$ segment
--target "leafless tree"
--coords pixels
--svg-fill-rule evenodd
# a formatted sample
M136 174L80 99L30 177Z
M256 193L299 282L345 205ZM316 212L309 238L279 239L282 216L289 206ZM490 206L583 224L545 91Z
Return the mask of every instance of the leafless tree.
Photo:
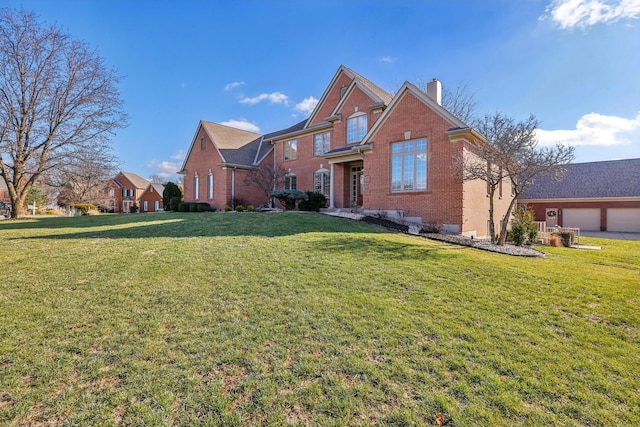
M442 93L442 106L459 119L471 127L475 126L478 120L476 112L477 106L476 95L476 91L473 90L468 82L458 82L453 90L449 89L447 86L443 86ZM426 93L428 81L420 76L416 81L416 86L422 91Z
M149 181L152 183L157 184L166 184L166 182L168 182L166 178L164 178L158 174L154 174L149 177Z
M560 175L564 171L563 167L572 161L574 156L574 147L557 142L554 146L538 147L535 132L540 123L533 114L525 120L518 121L498 112L486 116L476 123L476 128L482 138L470 147L457 162L457 174L459 178L466 181L479 179L486 182L490 199L489 218L489 230L492 241L501 245L505 243L509 219L517 200L536 177L549 174ZM495 234L494 201L496 191L503 180L508 180L512 189L510 203L503 217L499 236Z
M57 190L57 199L60 204L69 205L75 203L90 203L96 205L107 206L108 195L105 190L105 185L108 180L116 175L119 165L117 158L112 153L107 146L101 145L94 147L90 147L79 153L77 157L70 158L61 166L44 173L44 182L51 188Z
M257 168L251 170L246 174L244 182L245 185L255 187L261 190L265 194L266 200L270 200L270 193L275 190L281 188L284 184L284 178L287 173L285 169L268 161L266 158Z
M86 44L74 39L59 28L39 22L35 13L3 7L0 11L0 174L6 181L13 207L12 216L17 217L24 213L24 200L29 190L43 174L68 165L73 159L83 158L95 148L109 146L109 139L117 129L126 126L126 115L117 88L120 78L113 69L108 69L102 58Z

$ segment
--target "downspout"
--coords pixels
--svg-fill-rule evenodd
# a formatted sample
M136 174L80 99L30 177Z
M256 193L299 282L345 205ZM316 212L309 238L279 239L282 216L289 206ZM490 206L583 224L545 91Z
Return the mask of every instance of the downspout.
M233 167L232 170L232 176L231 189L231 193L232 197L231 204L232 209L235 209L234 203L235 201L235 167Z
M272 191L273 191L277 190L276 186L277 182L277 176L276 178L277 173L276 144L272 141L270 141L273 147L273 164ZM274 199L273 197L269 197L269 205L270 209L275 207Z

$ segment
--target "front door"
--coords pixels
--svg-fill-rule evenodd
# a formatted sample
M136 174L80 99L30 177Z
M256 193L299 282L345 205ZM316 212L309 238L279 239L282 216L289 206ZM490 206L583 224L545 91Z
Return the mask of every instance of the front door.
M351 204L354 206L362 206L363 204L364 180L363 169L362 165L357 167L351 167Z
M558 222L558 209L556 208L546 208L546 227L547 229L552 228L557 226Z

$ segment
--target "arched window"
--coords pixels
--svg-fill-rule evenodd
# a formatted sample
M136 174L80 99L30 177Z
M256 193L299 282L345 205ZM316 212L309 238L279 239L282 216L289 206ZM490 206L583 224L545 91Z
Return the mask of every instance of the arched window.
M197 200L199 199L199 178L197 172L194 177L194 199Z
M314 191L320 193L324 195L328 198L330 194L330 172L326 169L322 168L314 172Z
M285 175L284 180L284 189L287 190L296 190L297 188L297 182L296 175L292 173L289 173Z

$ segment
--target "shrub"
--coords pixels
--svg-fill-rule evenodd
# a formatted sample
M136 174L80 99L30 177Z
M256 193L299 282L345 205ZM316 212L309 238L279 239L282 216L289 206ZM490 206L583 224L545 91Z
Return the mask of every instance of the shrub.
M243 205L237 205L235 209L238 212L243 212L244 210L244 209Z
M190 203L188 204L189 208L188 212L198 212L198 203Z
M223 210L226 212L230 212L232 210L231 206L227 204L227 206L226 204L223 208Z
M180 202L178 206L178 211L181 212L189 212L189 203Z
M304 192L297 190L275 190L270 193L270 197L274 197L279 200L282 205L283 205L285 210L290 210L295 209L298 200L308 200L308 196Z
M137 204L132 204L130 207L130 213L134 213L138 212L139 207L138 206Z
M215 209L209 204L205 202L202 202L197 204L198 208L198 212L206 212L215 211Z
M169 210L174 211L179 211L179 206L182 202L182 197L180 196L176 196L171 198L168 207L169 205Z
M554 234L551 234L549 238L549 246L556 247L560 247L561 245L560 238L558 235Z
M163 196L163 205L170 210L177 211L179 203L182 201L182 191L180 187L176 184L172 182L167 182L164 188L162 198ZM178 198L178 202L174 204L171 203L174 198Z
M318 192L306 191L307 199L303 200L299 203L299 209L305 211L312 211L319 212L320 209L325 207L327 199L325 195Z
M45 211L45 215L54 215L56 214L56 210L54 209L46 209Z
M83 204L79 203L77 204L72 204L71 207L74 208L82 214L80 215L87 215L87 212L91 210L97 210L96 206L92 204Z
M564 247L569 247L573 244L574 240L574 233L570 231L562 231L558 233L558 234Z
M534 218L533 212L524 206L517 207L517 209L513 219L510 234L510 238L513 243L518 246L527 243L533 244L537 236L537 229Z
M256 210L255 206L250 204L250 205L247 206L247 211L250 212L256 212Z

